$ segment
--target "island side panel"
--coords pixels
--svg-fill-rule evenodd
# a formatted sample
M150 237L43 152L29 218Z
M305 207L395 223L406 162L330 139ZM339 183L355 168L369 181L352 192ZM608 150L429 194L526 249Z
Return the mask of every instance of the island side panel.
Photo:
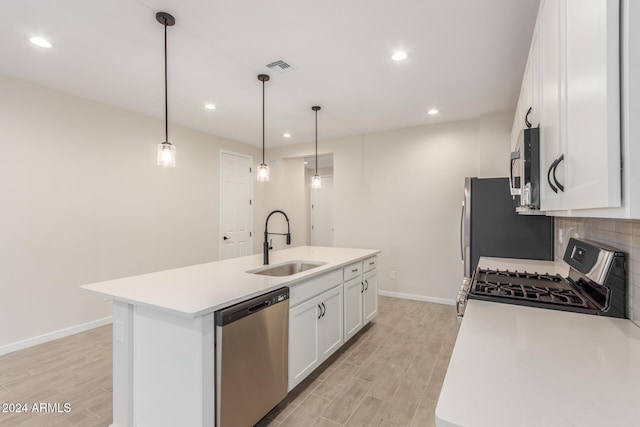
M191 318L139 306L134 308L133 407L134 426L174 427L179 425L190 426L214 426L214 333L213 314Z
M128 427L133 426L133 407L132 403L133 395L133 305L117 301L113 301L113 422L110 427Z

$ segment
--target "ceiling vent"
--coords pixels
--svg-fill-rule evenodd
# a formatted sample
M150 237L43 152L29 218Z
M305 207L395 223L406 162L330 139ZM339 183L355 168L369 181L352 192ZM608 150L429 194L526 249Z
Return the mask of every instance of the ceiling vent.
M282 73L290 71L296 68L293 64L284 58L279 58L267 64L266 63L266 68L271 71L276 71Z

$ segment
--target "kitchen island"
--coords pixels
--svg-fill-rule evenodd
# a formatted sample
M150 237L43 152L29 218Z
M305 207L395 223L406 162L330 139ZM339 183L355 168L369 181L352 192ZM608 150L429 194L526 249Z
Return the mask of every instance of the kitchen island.
M262 254L202 264L80 286L85 290L113 300L113 427L151 426L214 426L214 374L215 370L214 353L215 333L213 312L285 286L292 288L329 275L342 278L342 268L375 256L379 250L312 247L298 247L270 253L271 266L294 260L301 260L322 264L314 268L289 276L275 277L248 273L262 266Z
M435 412L437 427L566 427L637 426L640 421L640 329L628 319L612 318L469 299Z

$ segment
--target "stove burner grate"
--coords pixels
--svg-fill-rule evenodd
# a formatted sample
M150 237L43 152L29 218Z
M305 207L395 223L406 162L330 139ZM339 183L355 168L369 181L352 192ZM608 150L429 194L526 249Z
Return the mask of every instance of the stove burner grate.
M565 280L559 275L541 274L536 272L532 273L515 271L503 270L482 270L480 271L486 275L503 276L503 277L516 278L531 279L543 281L556 282L561 282Z
M559 276L544 275L503 271L494 271L488 270L482 272L486 274L477 280L473 289L472 294L506 298L517 300L526 300L565 306L588 308L588 302L575 290L559 286L566 280ZM517 283L524 281L532 282L531 280L539 281L540 284Z

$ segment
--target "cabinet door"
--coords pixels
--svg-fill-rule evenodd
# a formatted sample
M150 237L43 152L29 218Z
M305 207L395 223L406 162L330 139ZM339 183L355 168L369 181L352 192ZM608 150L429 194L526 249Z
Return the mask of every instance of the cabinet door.
M564 37L561 28L561 20L564 14L564 1L548 0L543 2L538 20L539 40L541 52L541 65L540 70L541 92L540 139L541 163L540 168L541 178L541 210L556 210L562 208L562 193L558 190L554 192L548 181L549 174L554 163L566 150L564 144L564 135L566 119L563 108L565 97L562 75L564 74ZM564 182L564 161L556 169L556 176L560 182Z
M530 71L531 86L530 105L532 109L529 120L533 127L539 127L541 120L541 99L542 95L541 70L542 65L541 56L540 30L539 29L540 20L538 20L535 28L529 55L529 63L528 67Z
M377 274L377 270L373 270L365 274L363 277L365 285L365 290L363 294L364 306L363 308L364 312L364 324L368 323L377 313L378 307Z
M318 325L319 316L321 315L321 308L319 304L319 298L315 298L291 309L289 316L289 391L310 373L314 369L319 365L318 356L318 340L319 336Z
M540 49L538 24L540 20L539 18L534 32L523 78L511 133L511 150L515 151L518 138L522 129L526 127L527 112L531 109L528 119L533 127L538 127L540 123L541 111L541 83L540 68L541 64L540 53Z
M619 20L619 0L566 0L566 96L567 149L565 170L566 174L564 209L572 209L612 207L621 206L620 145Z
M319 320L318 337L319 363L323 361L336 351L343 344L343 325L342 321L343 309L343 297L342 286L339 286L321 295L321 304L323 311Z
M362 295L363 291L363 287L361 278L360 276L350 280L344 284L344 340L347 341L361 329L363 325L363 299Z

